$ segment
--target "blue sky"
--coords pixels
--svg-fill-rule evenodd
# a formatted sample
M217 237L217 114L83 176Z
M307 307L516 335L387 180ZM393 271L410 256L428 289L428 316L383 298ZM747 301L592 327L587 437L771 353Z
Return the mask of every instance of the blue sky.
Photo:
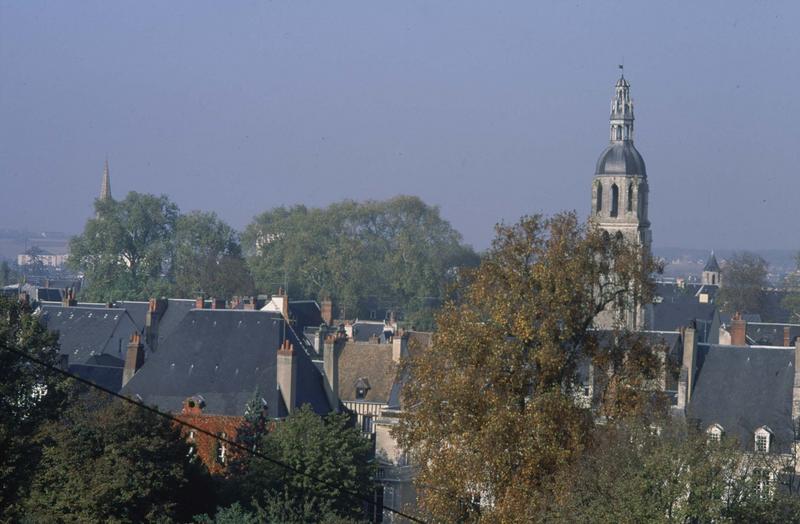
M130 190L168 194L183 209L213 210L235 227L242 228L259 212L281 204L324 205L343 198L382 199L399 193L414 194L435 205L479 249L489 244L494 223L532 213L573 209L586 216L595 161L607 143L608 108L621 60L636 103L636 143L648 166L654 245L725 249L800 248L798 209L800 202L799 4L795 2L634 2L302 1L0 2L0 174L4 205L0 207L0 226L77 232L90 215L107 153L111 166L113 194L120 196Z

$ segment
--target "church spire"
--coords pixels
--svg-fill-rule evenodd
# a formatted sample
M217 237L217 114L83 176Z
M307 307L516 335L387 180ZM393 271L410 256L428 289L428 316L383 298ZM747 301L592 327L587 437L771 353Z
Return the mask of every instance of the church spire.
M627 141L633 141L634 112L633 109L633 102L630 96L630 85L622 73L615 86L615 94L611 104L610 127L610 139L612 143Z
M109 166L108 159L106 158L104 166L103 176L102 180L101 189L99 197L100 200L106 200L111 199L110 179Z

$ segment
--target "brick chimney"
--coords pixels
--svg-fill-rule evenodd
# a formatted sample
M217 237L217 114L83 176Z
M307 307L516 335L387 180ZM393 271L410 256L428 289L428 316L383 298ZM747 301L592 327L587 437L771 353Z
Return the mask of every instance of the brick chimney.
M731 345L736 346L743 346L747 345L746 338L746 321L742 319L741 314L737 311L733 317L731 323Z
M697 348L696 333L694 327L687 327L682 330L683 346L683 357L681 370L679 378L678 391L677 408L681 410L685 410L690 400L694 384L694 378L697 354Z
M288 304L289 298L282 287L278 289L277 294L272 296L271 301L278 309L281 313L284 318L288 320L289 316Z
M408 356L408 334L401 329L398 329L395 334L392 340L392 361L399 364L401 359Z
M331 298L326 298L322 300L320 305L321 315L323 322L329 326L331 326L333 322L333 304Z
M791 345L791 331L790 326L784 326L783 331L783 346L786 347L790 347Z
M295 410L297 389L297 359L292 345L288 340L284 340L282 346L278 349L277 356L277 382L288 413L290 414Z
M338 387L338 367L340 354L347 341L346 334L338 333L334 335L330 335L325 339L323 355L323 366L326 379L325 389L327 394L330 406L333 411L338 411L339 404Z
M130 341L127 347L127 351L123 371L122 386L125 386L143 364L145 359L144 350L144 346L141 340L141 336L138 332L134 332L130 337Z
M157 350L159 325L161 319L168 306L168 300L163 298L159 299L151 298L149 301L145 322L145 340L148 347L153 351Z
M205 305L205 297L201 295L196 298L195 303L195 309L204 309Z
M182 408L182 414L189 415L198 415L202 414L204 409L206 405L204 398L200 395L193 395L183 401Z
M253 296L248 298L250 299L245 300L243 307L244 310L253 310L258 309L257 306L257 297Z

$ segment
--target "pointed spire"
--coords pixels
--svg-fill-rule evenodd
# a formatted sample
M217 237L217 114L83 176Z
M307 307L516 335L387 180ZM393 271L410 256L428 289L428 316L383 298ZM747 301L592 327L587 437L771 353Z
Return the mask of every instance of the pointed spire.
M633 129L634 119L633 102L630 96L630 84L625 78L623 72L615 86L615 97L612 99L610 121L610 138L612 142L633 141ZM621 70L623 66L619 66Z
M105 161L102 181L100 194L99 199L102 200L106 200L111 199L110 178L108 158L106 157Z
M720 272L721 270L716 258L713 250L712 250L709 258L703 270L707 272Z

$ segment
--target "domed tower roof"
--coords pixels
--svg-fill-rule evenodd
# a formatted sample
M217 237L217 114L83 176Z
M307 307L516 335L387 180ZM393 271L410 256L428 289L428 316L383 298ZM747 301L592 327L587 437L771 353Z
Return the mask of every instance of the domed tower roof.
M634 114L634 106L630 94L630 84L622 74L615 85L615 95L611 102L610 125L610 144L603 152L597 162L595 175L635 175L646 177L646 168L643 158L633 144Z
M596 175L637 175L646 177L646 168L645 163L641 155L631 141L619 143L613 143L605 149L598 160L596 167Z

